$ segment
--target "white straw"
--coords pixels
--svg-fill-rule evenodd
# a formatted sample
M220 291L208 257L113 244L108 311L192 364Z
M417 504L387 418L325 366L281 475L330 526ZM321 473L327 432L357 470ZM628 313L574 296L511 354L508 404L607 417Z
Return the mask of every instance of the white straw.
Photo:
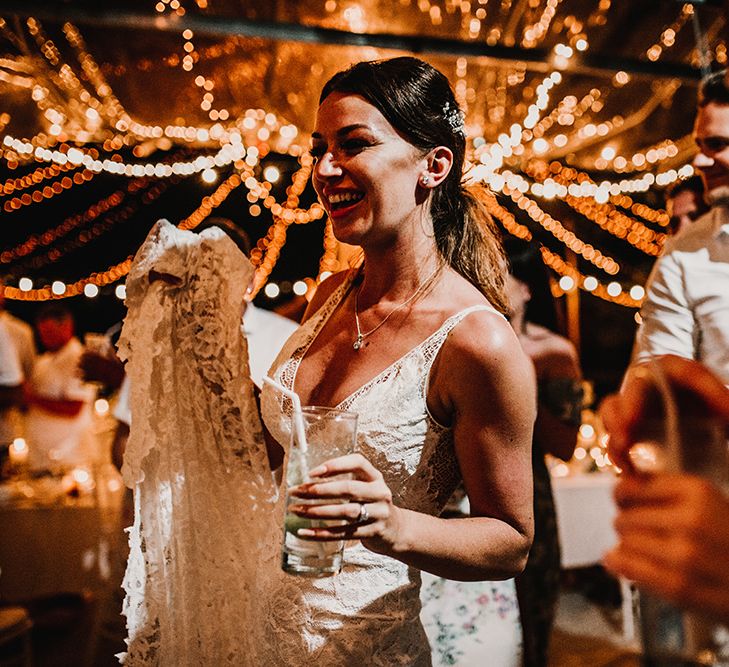
M288 389L278 382L267 376L263 376L263 382L267 383L289 398L292 402L293 410L292 419L294 429L296 433L299 445L296 449L298 453L299 466L303 481L308 482L309 478L308 465L306 455L308 445L305 433L305 428L300 399L296 392ZM324 543L316 542L316 549L323 560L326 556ZM311 526L318 526L322 524L316 521L312 521Z
M264 376L263 382L267 383L279 391L290 399L293 407L292 416L293 427L297 436L300 469L303 479L308 481L308 467L306 457L306 453L308 449L308 443L306 437L300 398L294 391L290 390L268 376Z

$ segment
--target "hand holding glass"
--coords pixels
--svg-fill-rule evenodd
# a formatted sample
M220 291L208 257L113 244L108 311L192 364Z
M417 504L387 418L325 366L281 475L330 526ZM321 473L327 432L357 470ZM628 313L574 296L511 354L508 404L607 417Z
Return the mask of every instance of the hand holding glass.
M711 552L712 544L698 541L696 557L690 563L682 562L681 555L704 525L695 523L699 514L691 502L703 485L726 490L729 482L726 435L723 421L698 390L702 385L698 381L696 390L683 373L702 369L683 368L688 363L664 359L637 368L625 389L634 400L622 405L628 416L618 416L615 400L605 415L612 422L630 424L630 438L618 428L618 440L624 444L632 442L627 458L628 468L643 474L632 477L619 485L616 494L620 509L617 526L621 543L605 564L626 576L635 575L645 588L640 591L639 602L643 650L650 665L729 665L729 644L727 630L704 615L677 606L648 591L654 586L657 591L670 589L654 580L657 564L666 565L665 578L673 577L679 581L704 581L693 578L703 571L699 556Z
M314 520L299 516L289 511L289 506L322 504L321 501L300 498L290 494L287 490L309 481L309 471L331 459L353 453L356 441L357 414L332 408L311 406L301 408L300 421L296 423L297 415L293 415L291 449L289 453L286 474L287 497L283 547L282 552L282 570L292 574L317 577L335 575L341 570L343 563L344 540L330 541L316 541L299 537L298 530L307 528L344 525L342 520ZM325 504L331 504L332 500L327 500Z

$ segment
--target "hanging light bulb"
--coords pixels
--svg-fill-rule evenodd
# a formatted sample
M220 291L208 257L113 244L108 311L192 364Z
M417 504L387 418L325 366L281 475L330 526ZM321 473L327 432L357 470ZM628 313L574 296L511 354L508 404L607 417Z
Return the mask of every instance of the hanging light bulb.
M634 285L630 290L629 294L631 298L635 299L637 301L641 300L645 295L645 290L642 286L638 285Z
M210 184L215 183L218 179L218 175L217 171L211 168L204 169L201 174L201 177L204 182Z
M280 178L280 173L279 169L275 166L271 165L264 169L263 174L265 180L271 183L276 183Z
M607 287L607 292L610 296L615 297L619 295L622 291L622 287L619 283L615 282L610 282Z
M560 278L559 283L560 288L564 291L568 292L574 288L575 284L574 279L570 276L565 275Z
M584 283L583 283L585 291L591 291L595 290L598 286L598 281L594 276L589 276L584 279Z

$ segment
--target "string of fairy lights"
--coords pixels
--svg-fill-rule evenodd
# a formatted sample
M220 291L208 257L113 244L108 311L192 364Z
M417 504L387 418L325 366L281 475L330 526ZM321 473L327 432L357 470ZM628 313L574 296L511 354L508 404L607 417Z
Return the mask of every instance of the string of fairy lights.
M97 64L77 26L65 22L61 31L77 62L69 62L38 20L29 18L24 26L45 66L40 78L16 61L2 62L0 80L28 91L46 123L45 130L27 139L4 132L12 120L8 112L0 114L0 158L9 170L36 168L0 183L2 212L10 213L64 194L103 173L131 180L84 210L0 253L0 264L13 269L14 274L47 266L129 219L143 206L154 202L171 184L196 175L210 185L226 177L179 226L193 230L238 188L243 186L250 216L271 215L271 226L250 254L257 271L253 290L275 299L282 288L269 280L293 224L306 224L326 217L321 204L299 207L312 167L307 134L269 109L251 108L236 116L218 100L215 78L196 68L209 59L232 53L241 45L236 38L200 48L191 29L181 31L180 50L155 61L146 58L137 68L178 67L189 74L192 87L199 92L199 109L209 117L210 125L149 125L133 119L113 92L105 75L123 75L129 65ZM614 139L637 121L617 115L599 119L611 91L631 82L628 73L617 72L608 86L592 88L580 97L569 93L552 101L572 57L590 48L588 30L605 25L612 0L601 0L584 20L570 14L558 20L563 37L550 54L553 69L525 95L522 120L499 132L506 118L507 88L525 83L528 71L520 65L495 71L494 85L476 88L469 78L469 60L456 58L454 91L466 113L471 163L468 179L485 182L496 195L488 200L488 210L511 233L530 240L539 229L569 254L575 253L607 278L580 273L576 266L542 243L543 260L557 276L561 292L579 289L616 304L637 309L643 296L639 284L628 288L617 281L621 263L595 247L545 209L557 199L581 217L650 256L658 256L665 240L666 213L630 197L690 176L691 136L663 140L629 154L620 154ZM487 0L412 0L435 27L456 19L469 38L530 48L541 45L555 25L562 0L529 4L520 30L508 21L510 1L503 0L499 17L487 25ZM116 283L129 272L130 258L68 284L56 279L36 288L28 275L3 288L9 299L42 300L80 295L97 296L99 288ZM340 268L331 222L326 220L318 276L286 286L298 294L309 293L320 277ZM695 11L687 2L644 53L655 63L676 43L676 37ZM321 4L326 15L338 15L346 28L361 32L371 28L370 17L356 4L327 0ZM283 199L272 194L282 175L278 167L263 162L270 153L290 156L299 162ZM570 155L596 144L603 145L598 157L579 168L569 163ZM184 145L196 146L196 156L143 161L149 153L167 154ZM160 0L154 7L159 14L183 16L186 11L181 0ZM672 93L666 89L653 93L636 114L647 114ZM0 18L0 35L21 46L25 38ZM615 172L624 178L595 182L589 171ZM717 63L726 63L726 44L720 39L712 54ZM526 226L502 203L507 199L525 216ZM206 0L195 0L198 8L207 8ZM117 285L116 295L123 297L123 285Z
M142 179L136 179L129 182L125 190L118 190L96 202L84 211L70 216L54 228L49 229L40 234L34 234L18 245L0 253L0 263L9 264L29 255L39 248L49 246L81 225L92 222L101 215L120 205L128 192L132 192L137 185Z
M41 183L46 180L53 178L66 171L76 169L78 166L69 164L63 165L54 165L47 167L39 167L32 172L19 178L11 178L6 181L0 189L0 197L6 196L25 190Z
M50 199L60 194L76 185L80 185L90 181L96 176L92 171L85 169L70 177L64 176L51 184L40 187L31 192L26 192L19 196L15 196L3 203L3 211L7 214L19 210L23 207L42 202L45 199Z
M146 179L129 187L126 194L141 194L141 196L109 213L98 206L92 214L98 211L105 214L103 218L86 229L81 230L73 237L66 240L62 243L54 243L50 249L23 262L17 263L14 267L16 271L35 271L47 265L56 261L69 252L82 247L100 237L113 227L129 220L139 211L140 204L146 206L157 200L168 188L174 182L170 180L160 180L154 181ZM63 235L69 234L69 228L63 228ZM113 207L118 206L122 201L114 201Z

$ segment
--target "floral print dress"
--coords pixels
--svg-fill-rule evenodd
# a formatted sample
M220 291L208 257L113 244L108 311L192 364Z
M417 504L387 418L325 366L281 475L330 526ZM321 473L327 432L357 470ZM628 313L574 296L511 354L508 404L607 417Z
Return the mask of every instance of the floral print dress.
M468 582L452 581L422 571L421 604L421 619L431 646L433 667L454 666L464 667L490 665L502 667L522 667L522 635L516 590L514 580ZM468 500L460 490L449 504L453 516L468 516Z

